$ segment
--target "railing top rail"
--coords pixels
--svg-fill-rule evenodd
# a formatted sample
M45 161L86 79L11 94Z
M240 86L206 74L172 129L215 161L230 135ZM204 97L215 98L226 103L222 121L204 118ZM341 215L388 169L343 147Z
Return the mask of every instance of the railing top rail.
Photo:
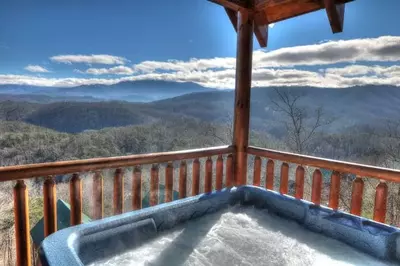
M362 177L368 177L385 180L387 181L400 182L400 171L392 169L354 163L341 161L322 158L310 156L278 151L274 150L255 147L248 147L248 153L254 155L276 160L293 163L300 165L307 165L309 166L327 169L343 173L350 173L355 174Z
M198 158L230 153L234 152L234 146L220 146L216 147L178 151L154 153L134 155L114 157L86 159L82 160L62 161L47 163L34 164L0 167L0 182L10 181L22 179L46 176L85 172L112 168L127 167L144 164L162 163L172 161Z

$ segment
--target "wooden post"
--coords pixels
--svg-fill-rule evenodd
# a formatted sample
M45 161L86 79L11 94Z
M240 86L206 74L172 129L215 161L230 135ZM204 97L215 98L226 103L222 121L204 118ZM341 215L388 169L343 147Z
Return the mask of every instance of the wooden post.
M150 190L150 206L154 206L158 204L158 197L159 179L159 170L158 165L153 165L151 169L151 173Z
M304 179L305 171L303 167L299 165L296 170L296 174L295 189L295 198L298 199L303 199L304 193Z
M57 200L56 193L56 185L53 178L51 177L47 177L44 183L43 187L43 191L44 219L44 236L46 237L53 233L57 231L57 215L56 198Z
M275 164L273 160L268 160L267 162L266 179L266 189L273 190L274 188L274 172Z
M71 179L70 180L70 203L71 207L70 220L70 225L73 226L81 224L82 220L82 181L80 178L78 174L73 174Z
M350 209L350 213L354 215L361 216L362 207L362 203L364 186L364 182L362 178L358 176L357 176L355 180L353 181L352 194L351 204Z
M247 10L240 10L237 14L237 46L236 69L235 95L233 144L236 148L234 164L234 175L236 185L242 185L246 184L247 170L247 152L249 131L250 109L250 98L252 66L253 35L254 27L254 20Z
M122 214L124 206L123 208L124 201L123 203L124 195L124 175L123 170L119 168L115 170L114 178L113 193L113 211L114 215Z
M217 159L216 168L216 190L222 190L223 184L223 159L222 155L219 155Z
M169 162L165 169L165 202L172 202L173 200L173 178L173 173L174 169L173 164L172 162Z
M18 180L13 192L14 196L14 208L15 230L16 258L16 265L31 266L31 250L30 239L29 216L28 192L25 184L23 180Z
M197 158L195 159L194 160L192 166L193 167L192 174L193 175L192 180L192 196L198 195L199 193L200 174L200 162L198 158Z
M375 202L373 220L374 220L381 223L385 223L386 217L387 202L388 192L388 187L385 181L381 180L379 184L377 185L376 189Z
M212 157L208 157L206 161L205 168L205 175L204 188L204 192L207 193L211 193L212 191L212 174L213 162L211 158Z
M227 156L226 165L225 183L226 187L230 188L232 186L233 182L232 178L233 176L233 158L232 154L230 154Z
M141 170L139 167L135 167L133 171L133 174L132 179L133 177L132 184L132 206L133 210L137 210L142 208L142 203L141 205L142 199L142 193L141 195L142 189L141 185L142 183L141 174Z
M187 192L186 194L187 188L187 166L186 161L182 161L180 166L179 179L179 199L186 198Z
M318 169L316 169L313 174L312 187L312 191L311 200L314 204L319 205L320 205L321 201L322 183L322 174L320 170Z
M256 186L260 186L261 180L261 158L259 156L255 156L254 163L253 180L253 185Z
M289 172L289 167L288 163L284 163L286 162L282 163L281 168L280 186L280 190L279 188L281 194L288 194L288 190Z
M103 198L103 179L102 174L98 171L96 171L93 177L93 183L92 194L93 200L92 215L94 219L102 219L104 214L104 210L103 205L104 207Z
M337 210L339 206L340 186L340 173L333 171L331 177L331 182L329 198L329 207L335 210Z

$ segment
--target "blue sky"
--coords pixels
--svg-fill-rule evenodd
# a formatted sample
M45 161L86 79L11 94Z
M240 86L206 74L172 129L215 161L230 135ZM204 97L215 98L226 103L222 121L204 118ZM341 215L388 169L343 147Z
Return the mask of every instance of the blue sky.
M15 0L0 2L0 84L25 84L47 86L72 86L97 83L110 84L123 80L155 79L196 82L208 87L233 88L234 60L236 52L236 34L222 7L204 0L107 1L103 0L69 1L30 1ZM261 50L255 40L254 51L254 86L283 85L307 85L324 87L342 87L367 84L381 84L400 85L400 69L397 65L400 59L400 20L397 10L400 10L400 0L357 0L346 5L344 33L332 34L325 11L320 11L278 23L270 28L268 48Z

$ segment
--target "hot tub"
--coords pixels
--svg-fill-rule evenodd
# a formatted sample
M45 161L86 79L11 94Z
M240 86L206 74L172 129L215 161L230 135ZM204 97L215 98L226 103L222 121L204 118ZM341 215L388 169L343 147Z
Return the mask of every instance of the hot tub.
M40 258L44 266L109 265L271 265L398 265L400 261L400 229L345 213L318 206L309 202L282 195L273 191L251 186L242 186L212 193L200 195L120 215L65 229L52 234L43 241L40 248Z

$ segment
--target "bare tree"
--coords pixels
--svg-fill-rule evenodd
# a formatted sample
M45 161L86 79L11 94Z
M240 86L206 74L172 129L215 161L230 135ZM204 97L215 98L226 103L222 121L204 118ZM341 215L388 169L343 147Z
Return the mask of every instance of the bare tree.
M289 89L274 89L277 96L271 99L273 106L273 110L284 114L286 118L284 122L287 131L288 145L291 150L298 153L303 153L316 133L318 129L331 123L332 120L325 119L322 107L318 107L313 111L314 115L311 117L307 108L300 106L299 102L303 96L302 94L293 92Z
M228 144L232 143L233 137L233 116L231 113L227 113L226 115L220 123L221 126L222 124L222 127L212 127L209 131L210 136L216 139L222 143L223 144Z

